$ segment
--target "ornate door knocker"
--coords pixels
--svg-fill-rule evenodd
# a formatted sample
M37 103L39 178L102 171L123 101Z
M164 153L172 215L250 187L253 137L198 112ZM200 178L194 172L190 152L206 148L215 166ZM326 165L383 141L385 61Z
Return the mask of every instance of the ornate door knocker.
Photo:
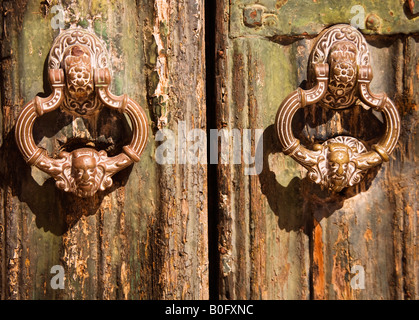
M105 45L93 34L79 28L64 30L55 40L50 51L48 66L49 81L53 92L48 98L42 98L37 96L24 106L17 120L15 133L17 144L27 163L36 167L52 176L56 181L56 186L64 191L73 193L81 197L91 197L99 190L105 190L112 185L112 176L121 170L138 161L146 145L148 134L148 127L147 118L142 108L133 100L126 95L114 96L109 90L111 76L108 67L108 60ZM130 144L123 147L123 152L113 157L108 157L106 151L98 151L94 148L84 147L70 152L62 151L57 158L51 158L46 151L36 145L33 136L33 128L35 119L60 107L65 111L77 116L89 117L100 112L103 106L127 114L132 124L132 139Z
M309 67L309 82L313 89L305 90L299 88L289 95L282 103L278 110L275 123L277 134L285 154L289 155L308 170L309 179L331 191L338 192L347 187L353 186L359 183L369 169L389 160L389 155L396 146L400 132L400 117L394 104L385 93L377 94L371 93L369 86L373 76L370 61L368 46L362 34L353 27L348 25L337 25L323 31L319 36L310 56ZM355 138L347 136L338 136L313 146L313 150L308 149L301 145L299 140L294 137L291 125L294 116L298 109L315 104L322 107L338 110L352 107L358 98L369 107L384 114L387 128L384 135L377 144L372 146L372 150L368 150L362 142Z

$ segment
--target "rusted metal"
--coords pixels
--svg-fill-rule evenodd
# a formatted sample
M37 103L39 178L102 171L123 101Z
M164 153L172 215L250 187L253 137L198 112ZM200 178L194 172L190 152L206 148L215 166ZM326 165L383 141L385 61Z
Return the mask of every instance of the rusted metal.
M380 17L376 14L369 14L366 19L365 25L367 29L374 31L378 31L380 29L381 25L381 21Z
M258 27L262 26L264 7L260 5L253 5L243 9L244 24L249 27L253 28L254 27Z

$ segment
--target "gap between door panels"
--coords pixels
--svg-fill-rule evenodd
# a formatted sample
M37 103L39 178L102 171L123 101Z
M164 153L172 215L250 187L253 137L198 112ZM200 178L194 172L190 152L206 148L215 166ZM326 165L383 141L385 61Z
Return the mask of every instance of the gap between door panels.
M219 300L219 264L218 241L218 193L217 170L217 164L211 164L209 151L207 153L208 157L207 161L208 165L207 171L208 177L207 181L208 213L208 226L209 282L209 296L210 300ZM205 0L205 45L206 67L206 108L207 130L207 136L210 136L210 129L217 129L216 107L215 64L215 53L216 47L215 38L216 6L216 1L212 0ZM207 150L210 150L210 139L207 139Z

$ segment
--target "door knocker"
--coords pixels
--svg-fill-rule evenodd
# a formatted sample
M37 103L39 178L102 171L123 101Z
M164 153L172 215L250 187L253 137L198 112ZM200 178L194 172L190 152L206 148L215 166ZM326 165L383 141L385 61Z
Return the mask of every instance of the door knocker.
M109 90L111 79L108 63L106 48L102 41L93 34L80 28L64 30L55 40L50 51L48 63L48 71L49 81L52 88L52 94L46 98L36 97L24 106L17 120L15 133L17 144L25 160L29 165L33 165L52 176L56 181L56 186L64 191L73 193L81 197L91 197L99 190L104 190L110 187L113 182L111 177L116 173L138 161L146 145L148 134L148 126L146 114L139 104L125 94L121 96L114 96ZM70 152L62 151L57 158L50 157L45 149L38 147L35 143L33 136L33 128L35 119L60 107L65 111L77 116L88 117L99 113L103 106L127 114L132 124L132 139L129 145L123 146L123 152L113 157L108 157L106 151L99 151L87 146Z
M385 93L377 94L372 94L369 87L373 76L370 61L368 46L362 34L352 26L346 25L337 25L323 31L319 36L310 56L309 67L309 83L313 89L305 90L299 88L290 94L282 103L278 110L275 122L277 134L285 155L289 155L308 170L309 179L325 188L334 192L339 192L345 188L358 184L369 169L389 160L389 155L396 146L400 133L400 117L394 104ZM294 116L298 109L315 104L322 107L338 110L353 107L358 98L369 107L384 114L386 125L385 135L369 151L362 142L355 138L347 136L340 136L334 137L320 144L315 144L311 150L301 145L299 140L294 137L291 125Z

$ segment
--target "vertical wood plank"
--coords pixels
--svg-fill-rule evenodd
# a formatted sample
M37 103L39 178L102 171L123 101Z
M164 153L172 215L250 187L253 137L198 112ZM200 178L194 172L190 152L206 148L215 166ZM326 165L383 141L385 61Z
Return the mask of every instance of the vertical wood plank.
M335 195L329 195L307 180L305 170L282 153L272 126L277 109L284 97L298 87L305 88L307 62L314 40L308 33L272 35L276 12L267 10L275 5L269 2L254 5L254 20L258 19L257 10L262 10L260 21L252 25L252 16L246 16L253 4L243 8L236 3L219 0L217 4L216 58L217 128L263 128L263 169L256 180L251 177L244 177L242 167L235 165L219 165L218 172L219 209L218 242L220 260L219 283L219 297L225 299L249 298L280 299L414 299L417 295L417 224L416 191L417 171L414 162L417 156L417 63L417 37L413 35L395 35L383 37L378 34L366 36L372 56L374 77L371 89L375 92L385 92L395 102L402 117L402 135L389 163L371 171L365 181L357 187ZM370 145L382 135L385 125L379 115L358 105L352 109L339 112L310 107L296 114L293 125L295 133L304 145L308 145L334 135L354 135ZM342 23L342 14L336 6L328 24ZM357 287L360 267L365 273L364 288ZM275 6L279 11L282 6L292 9L290 2ZM321 25L309 25L308 30L326 27Z
M0 248L1 299L130 299L185 298L204 299L208 297L207 185L206 163L163 165L156 162L155 151L159 145L154 138L159 128L168 128L177 134L178 121L186 121L185 130L198 129L206 130L205 79L204 5L202 1L175 2L171 1L60 1L42 2L30 0L26 1L3 1L2 21L1 64L1 163ZM114 184L109 191L84 200L57 190L52 179L25 164L15 145L13 127L15 119L24 104L38 94L49 90L45 76L45 63L52 41L59 31L51 28L51 7L61 5L65 14L65 28L76 26L89 29L106 43L109 53L113 78L111 91L118 95L126 93L138 102L147 112L150 122L150 140L140 162L114 176ZM36 142L53 154L73 138L90 138L99 145L110 143L110 152L117 152L129 135L129 122L124 118L105 110L97 117L86 121L56 111L37 120L34 132ZM53 276L50 272L53 265L63 265L65 273L65 289L53 290L50 283ZM157 72L163 60L167 58L163 73Z
M156 26L154 37L162 40L163 47L159 48L158 56L163 65L161 65L159 84L156 89L157 99L164 102L157 107L158 129L166 128L175 133L177 144L175 149L176 155L176 164L163 164L158 167L159 193L158 202L159 214L153 227L153 236L152 251L156 252L153 258L153 263L159 271L158 276L154 281L160 299L208 299L208 265L207 200L206 196L207 174L206 163L191 164L185 153L191 145L189 134L191 129L206 130L205 89L205 78L204 5L203 1L189 1L179 2L155 1ZM166 81L170 83L170 87L165 87ZM167 74L168 79L163 78Z
M294 76L293 71L298 72L286 60L294 60L298 44L288 47L283 47L279 44L266 39L239 37L232 40L222 36L220 30L227 32L224 20L228 12L228 5L222 1L216 4L224 8L224 13L220 7L217 21L218 45L223 44L216 53L217 61L217 126L219 130L225 128L230 133L238 129L241 135L240 149L245 143L243 135L244 129L250 129L253 136L257 129L264 133L259 142L254 136L251 141L252 157L258 152L263 152L263 169L256 176L247 176L244 170L249 167L244 161L245 154L241 156L242 164L233 164L234 141L229 138L229 164L219 164L218 174L219 210L220 297L224 299L303 299L309 297L309 236L308 221L301 209L294 208L298 202L298 196L289 197L293 192L302 188L296 183L302 172L284 157L279 157L276 139L273 139L273 120L280 101L285 98L286 90L298 85L298 79ZM283 179L280 184L277 180L278 174ZM280 171L286 167L288 171Z

